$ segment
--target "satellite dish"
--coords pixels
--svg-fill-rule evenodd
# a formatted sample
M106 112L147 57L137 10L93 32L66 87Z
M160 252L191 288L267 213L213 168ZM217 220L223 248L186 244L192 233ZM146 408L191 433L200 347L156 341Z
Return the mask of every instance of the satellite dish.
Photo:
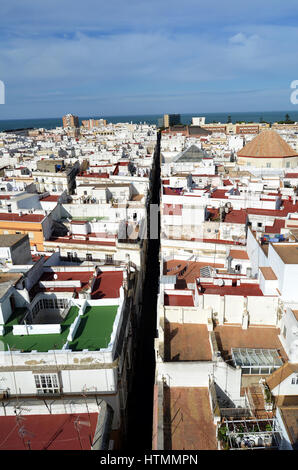
M55 281L56 280L58 279L58 275L55 273L53 277L54 277Z
M221 286L219 287L224 286L224 282L223 279L218 279L218 286Z

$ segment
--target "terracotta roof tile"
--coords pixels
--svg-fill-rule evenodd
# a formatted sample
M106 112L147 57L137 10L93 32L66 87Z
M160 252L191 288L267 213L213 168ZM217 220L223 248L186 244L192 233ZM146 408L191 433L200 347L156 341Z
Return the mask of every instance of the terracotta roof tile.
M268 157L275 158L281 158L297 156L297 152L292 149L282 138L278 133L272 130L264 130L241 149L238 153L238 157L247 158L245 157L264 158Z

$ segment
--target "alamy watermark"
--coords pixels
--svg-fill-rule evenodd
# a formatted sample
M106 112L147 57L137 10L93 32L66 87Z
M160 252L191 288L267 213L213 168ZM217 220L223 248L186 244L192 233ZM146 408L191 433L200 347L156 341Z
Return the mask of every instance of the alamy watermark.
M0 80L0 104L5 104L5 87L4 82Z
M291 93L290 102L295 105L298 104L298 80L293 80L291 83L290 87L295 90Z

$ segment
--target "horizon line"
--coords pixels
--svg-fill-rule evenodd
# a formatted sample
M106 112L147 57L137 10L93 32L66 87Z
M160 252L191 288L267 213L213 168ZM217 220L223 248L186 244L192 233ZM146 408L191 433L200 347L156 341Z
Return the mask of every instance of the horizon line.
M100 116L96 115L90 116L78 115L78 119L102 119L118 117L130 117L153 116L162 116L165 114L171 114L190 115L194 117L198 116L200 117L204 117L204 115L217 114L228 114L226 115L238 114L275 113L288 112L286 113L294 112L298 112L298 110L288 110L284 109L282 110L274 110L262 111L258 110L254 111L218 111L195 113L190 112L160 113L154 113L132 114L119 114ZM40 120L57 119L55 120L62 119L63 116L57 116L53 117L30 117L16 118L0 119L0 122L14 121L21 120Z

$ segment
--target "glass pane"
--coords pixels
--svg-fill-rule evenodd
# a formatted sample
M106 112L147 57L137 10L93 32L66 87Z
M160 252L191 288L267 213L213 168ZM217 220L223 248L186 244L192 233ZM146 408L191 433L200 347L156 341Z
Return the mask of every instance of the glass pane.
M53 375L52 378L53 387L58 387L58 385L57 376Z

